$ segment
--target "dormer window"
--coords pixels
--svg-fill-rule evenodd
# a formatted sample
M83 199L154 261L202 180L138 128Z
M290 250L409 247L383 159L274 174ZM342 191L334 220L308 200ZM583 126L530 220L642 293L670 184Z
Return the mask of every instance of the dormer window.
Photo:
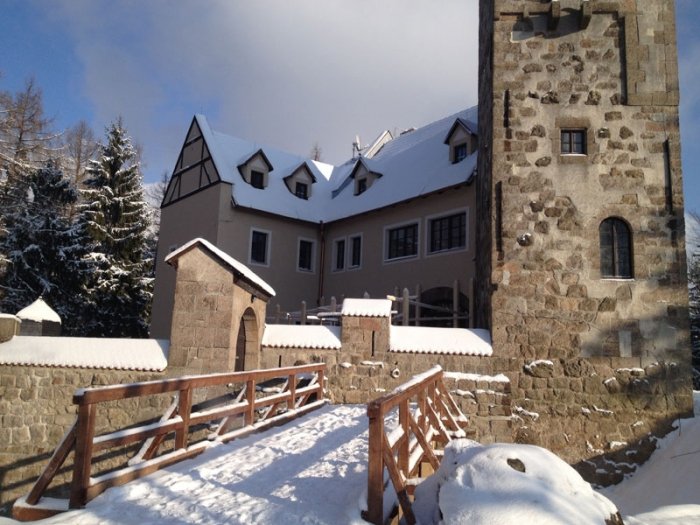
M356 179L356 184L355 195L359 195L363 193L367 190L368 185L367 184L367 178Z
M264 173L260 171L255 170L251 170L250 181L252 187L259 189L264 189Z
M467 144L463 142L462 144L458 144L454 146L453 157L453 163L459 163L467 157L468 153Z
M308 184L300 182L296 182L295 187L295 195L300 198L304 199L308 199Z

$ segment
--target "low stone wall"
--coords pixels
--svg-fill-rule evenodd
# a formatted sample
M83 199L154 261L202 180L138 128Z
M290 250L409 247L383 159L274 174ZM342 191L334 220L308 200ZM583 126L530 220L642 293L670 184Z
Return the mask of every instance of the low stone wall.
M164 378L164 373L85 369L73 369L21 366L0 366L0 475L0 514L9 514L9 502L28 493L32 484L42 471L55 448L75 420L77 412L72 402L73 395L78 388L92 386L136 382ZM160 416L170 399L153 397L142 400L129 400L116 404L107 404L98 411L96 426L99 433L129 425L141 421ZM60 485L70 479L72 466L71 455L56 482ZM109 464L111 458L105 458L105 465Z

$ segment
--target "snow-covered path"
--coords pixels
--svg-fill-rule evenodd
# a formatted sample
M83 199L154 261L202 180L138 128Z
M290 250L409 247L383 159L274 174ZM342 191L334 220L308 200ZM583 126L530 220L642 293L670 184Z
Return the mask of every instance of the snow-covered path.
M367 434L366 406L341 405L324 407L301 418L294 423L211 448L195 459L181 463L125 486L109 489L89 504L85 510L70 512L45 520L40 523L82 525L107 524L209 524L216 523L239 524L296 524L330 525L360 523L359 509L366 490Z

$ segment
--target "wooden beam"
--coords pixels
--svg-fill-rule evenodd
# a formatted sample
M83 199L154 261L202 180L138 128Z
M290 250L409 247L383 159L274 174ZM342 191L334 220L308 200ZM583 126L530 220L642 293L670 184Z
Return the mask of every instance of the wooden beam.
M35 483L26 499L26 503L30 505L36 505L46 489L49 485L73 448L76 442L76 436L77 420L67 432L62 439L39 478Z
M69 505L70 509L82 508L87 502L87 489L89 485L91 469L93 439L95 426L95 416L96 412L94 404L86 404L78 407L78 418L76 430L76 438L74 464L73 475L71 486Z

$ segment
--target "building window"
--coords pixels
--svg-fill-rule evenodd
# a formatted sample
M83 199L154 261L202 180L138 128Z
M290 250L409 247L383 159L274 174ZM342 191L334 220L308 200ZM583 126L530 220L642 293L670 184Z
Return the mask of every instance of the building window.
M430 236L429 251L432 253L463 248L466 246L466 211L451 215L430 220Z
M301 239L299 240L298 257L298 270L305 271L309 272L313 271L313 253L314 243L311 241Z
M355 195L358 195L364 193L367 189L367 178L360 178L362 179L357 179L356 184L356 190Z
M409 257L417 255L418 239L418 224L414 223L395 228L392 228L387 231L387 260Z
M333 267L335 271L342 271L345 267L345 239L340 239L335 241L334 246L334 265Z
M358 235L350 237L350 268L359 268L361 265L362 239L362 235Z
M566 155L571 154L586 155L586 129L561 129L561 154Z
M269 252L268 246L269 234L266 232L256 230L252 230L251 235L250 262L256 264L267 265Z
M600 269L602 278L633 278L632 257L632 238L630 229L626 223L622 220L617 218L608 218L603 221L599 227L600 249Z
M453 163L459 163L467 157L467 144L459 144L454 146L453 159Z
M308 199L308 184L300 182L296 182L295 187L295 195L300 198L304 199Z
M250 177L250 182L252 187L259 189L264 189L264 173L256 170L251 170Z

